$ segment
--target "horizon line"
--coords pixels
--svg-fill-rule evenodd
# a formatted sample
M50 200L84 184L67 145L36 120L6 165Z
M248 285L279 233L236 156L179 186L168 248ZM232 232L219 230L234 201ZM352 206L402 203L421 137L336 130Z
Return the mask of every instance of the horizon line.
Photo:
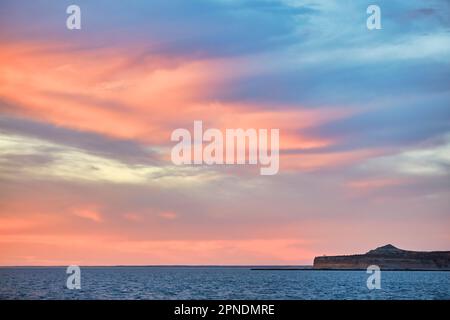
M76 265L80 267L313 267L313 265L297 265L263 264L244 264L246 265L234 264L188 264L144 264L142 265ZM67 265L0 265L0 268L21 268L19 267L27 268L31 268L36 267L34 268L45 267L67 267L71 265L75 265L77 264L71 264Z

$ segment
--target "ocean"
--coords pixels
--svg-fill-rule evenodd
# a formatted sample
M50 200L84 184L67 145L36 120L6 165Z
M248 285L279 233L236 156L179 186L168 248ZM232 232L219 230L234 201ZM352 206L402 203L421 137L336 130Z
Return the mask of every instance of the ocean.
M308 299L359 299L363 300L380 299L450 299L450 272L430 271L381 271L381 289L368 290L366 283L369 276L365 271L333 271L311 270L285 271L274 270L256 271L246 267L81 267L81 290L69 290L66 286L67 275L65 267L0 267L0 299L7 299Z

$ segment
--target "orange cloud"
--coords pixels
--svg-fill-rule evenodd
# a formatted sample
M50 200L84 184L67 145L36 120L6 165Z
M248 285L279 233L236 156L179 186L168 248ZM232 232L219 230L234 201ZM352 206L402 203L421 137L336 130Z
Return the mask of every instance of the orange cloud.
M312 138L300 135L299 129L313 126L340 117L348 113L334 109L308 110L275 108L247 103L225 103L204 99L211 91L220 89L223 76L230 79L229 62L222 60L196 60L150 55L137 59L133 52L135 48L121 50L101 49L82 51L56 45L39 45L31 43L14 44L4 43L0 55L0 97L11 106L7 112L28 117L73 129L94 132L118 138L134 139L149 144L168 145L171 131L181 126L190 126L194 120L203 120L208 126L222 129L229 128L279 128L281 133L281 149L322 147L334 143L330 139Z
M171 220L173 220L177 218L178 217L177 213L170 211L166 211L159 213L159 216L164 219Z
M32 44L3 44L0 56L0 96L15 107L11 112L33 117L40 120L75 129L91 131L122 138L133 138L149 141L157 141L168 136L161 128L159 124L178 117L190 109L190 105L196 95L211 86L209 76L216 67L208 61L192 62L188 61L169 64L165 59L158 56L149 56L136 64L132 64L133 55L128 52L117 52L104 49L93 51L72 51L68 48L60 49L51 46L38 48Z
M366 190L366 191L374 189L378 189L386 187L400 185L406 182L405 181L404 179L368 179L366 180L358 180L352 181L346 184L349 188L358 190L363 191L361 190Z
M80 208L82 209L77 209L73 210L73 214L79 217L83 218L96 222L101 222L103 219L100 213L96 210L92 208Z

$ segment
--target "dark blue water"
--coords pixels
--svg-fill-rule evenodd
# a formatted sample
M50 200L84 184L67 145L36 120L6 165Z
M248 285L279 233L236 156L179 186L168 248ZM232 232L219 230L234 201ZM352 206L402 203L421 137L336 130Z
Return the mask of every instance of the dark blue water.
M81 267L81 290L70 290L66 288L66 277L65 268L54 267L50 268L36 268L0 268L0 299L7 299L450 299L450 272L381 271L381 290L369 290L366 285L368 274L364 271L316 271L312 270L296 271L253 271L248 268L212 267Z

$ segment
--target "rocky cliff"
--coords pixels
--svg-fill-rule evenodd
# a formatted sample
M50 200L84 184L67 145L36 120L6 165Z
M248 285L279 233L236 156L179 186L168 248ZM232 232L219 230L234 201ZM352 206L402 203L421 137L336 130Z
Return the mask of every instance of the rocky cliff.
M450 270L450 251L439 251L425 252L411 251L399 249L390 244L370 251L365 254L334 256L323 256L314 258L314 269L365 269L370 265L377 265L383 270Z

